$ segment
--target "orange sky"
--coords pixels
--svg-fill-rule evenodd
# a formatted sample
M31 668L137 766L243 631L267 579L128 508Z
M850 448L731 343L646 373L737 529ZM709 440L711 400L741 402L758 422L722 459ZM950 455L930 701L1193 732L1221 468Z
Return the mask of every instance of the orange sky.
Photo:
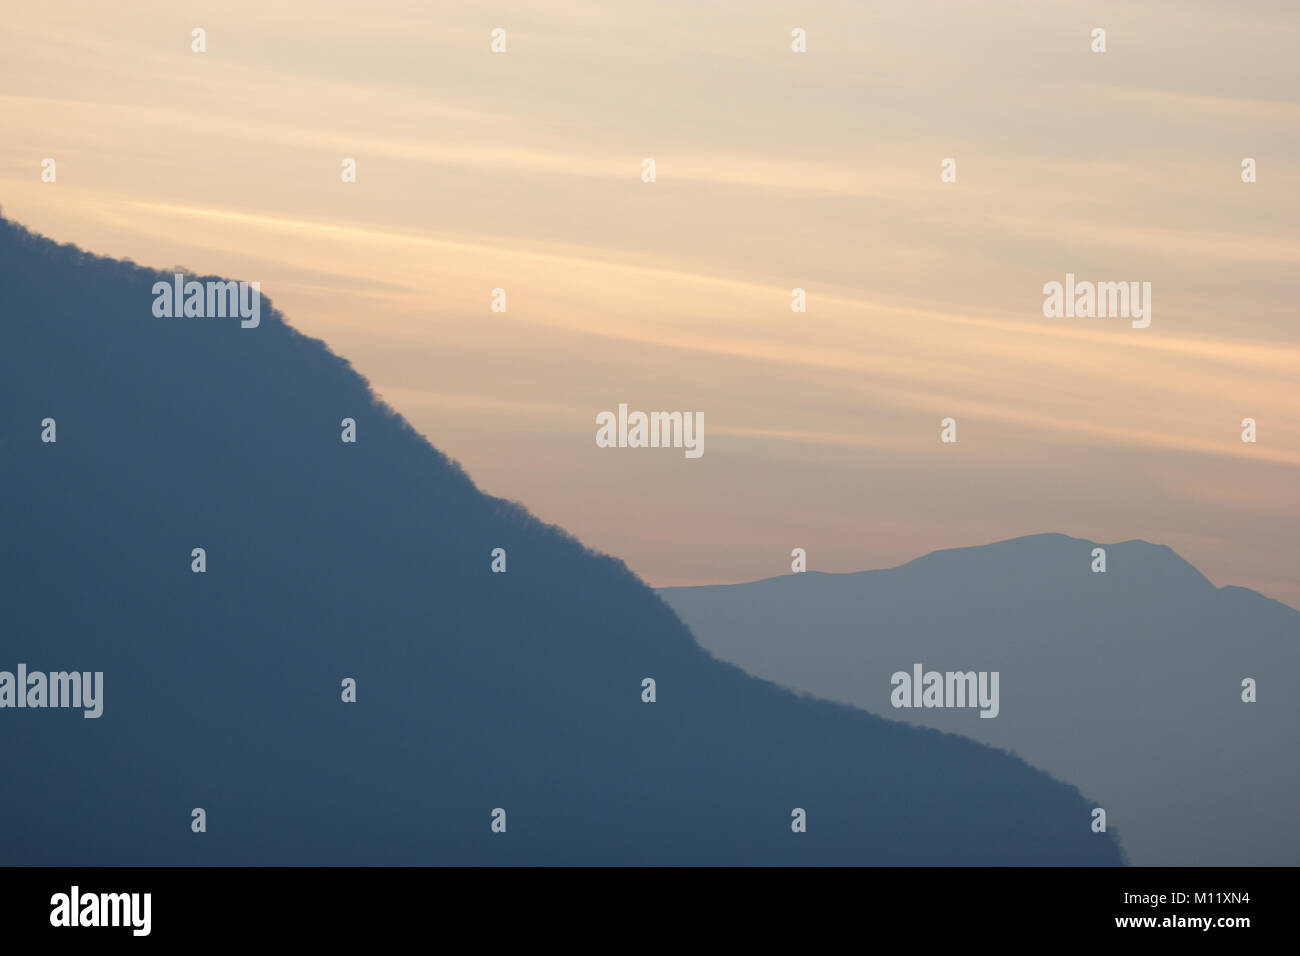
M1297 322L1300 108L1296 100L1300 13L1289 3L903 3L497 3L489 11L454 3L86 3L15 6L0 24L0 202L8 216L56 239L149 265L254 280L296 327L325 340L488 492L517 500L660 585L746 580L788 572L791 548L806 548L811 569L849 571L898 563L929 550L1051 530L1104 541L1139 537L1173 546L1219 584L1244 584L1299 606L1297 468L1300 464L1300 333ZM1084 279L1152 283L1152 326L1134 330L1125 319L1044 319L1042 286L1069 271ZM707 452L695 461L667 449L597 449L594 416L618 408L704 412ZM958 443L939 443L939 421L957 419ZM1259 443L1241 443L1241 419L1257 419ZM491 28L506 28L507 53L489 52ZM1258 183L1241 183L1242 157L1257 159ZM1107 29L1107 53L1089 51L1091 29ZM790 312L792 288L807 289L808 312ZM357 159L357 183L340 182L342 158ZM808 53L791 53L792 28L807 30ZM191 53L192 28L207 30L207 53ZM57 182L40 182L42 158L57 160ZM507 313L488 311L496 287L507 289ZM943 158L956 159L957 182L939 182ZM642 158L656 159L658 181L641 182Z

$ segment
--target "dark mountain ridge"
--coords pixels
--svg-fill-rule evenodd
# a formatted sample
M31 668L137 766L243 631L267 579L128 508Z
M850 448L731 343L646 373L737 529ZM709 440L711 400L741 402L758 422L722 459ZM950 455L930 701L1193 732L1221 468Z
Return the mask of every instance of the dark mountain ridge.
M103 716L86 720L78 710L0 708L0 766L5 767L0 863L27 864L1119 864L1115 835L1089 832L1090 802L1017 758L948 734L900 725L841 705L803 698L710 657L660 599L627 569L509 502L479 493L464 472L378 399L348 363L290 327L264 297L257 329L231 319L154 317L152 285L172 275L61 246L0 218L0 410L0 669L103 671ZM491 549L507 549L507 573L491 573ZM794 807L808 810L807 833L790 832ZM341 419L356 420L356 444L340 441ZM657 680L657 702L641 702L642 678ZM506 809L507 832L490 831L493 809ZM207 832L191 831L191 809L205 809ZM206 573L191 571L193 548L206 549ZM343 679L356 679L357 702L341 701ZM43 419L55 419L57 442L41 442Z

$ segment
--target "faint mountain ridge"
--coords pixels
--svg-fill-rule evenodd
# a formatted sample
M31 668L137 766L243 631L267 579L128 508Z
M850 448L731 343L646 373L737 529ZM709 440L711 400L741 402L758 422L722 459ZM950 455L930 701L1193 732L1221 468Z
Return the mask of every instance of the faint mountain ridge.
M1044 532L1003 539L985 544L938 549L894 566L844 572L810 569L798 575L787 573L735 584L707 585L716 588L736 588L776 581L827 578L849 578L904 570L909 568L948 567L951 561L963 561L967 555L993 555L1002 561L1014 556L1019 560L1036 556L1063 556L1059 547L1046 547L1068 543L1072 546L1100 547L1107 550L1108 562L1113 551L1119 551L1129 566L1165 567L1168 574L1184 574L1213 588L1218 588L1198 569L1169 546L1136 539L1108 544L1054 532ZM692 590L690 586L659 588L662 592ZM1077 561L1077 552L1070 550L1069 555L1071 562Z
M1244 587L1217 587L1171 548L1137 539L1107 544L1061 534L1034 534L984 545L935 551L893 568L863 572L790 574L747 584L660 590L704 647L754 674L816 696L849 703L885 717L943 729L1013 752L1097 800L1121 832L1132 862L1139 864L1281 864L1300 863L1300 832L1290 813L1300 795L1294 740L1300 717L1295 688L1300 685L1300 612ZM999 670L1003 711L991 721L964 711L891 707L889 676L916 663L935 670ZM1242 679L1257 681L1259 700L1242 702ZM1092 572L1093 549L1106 550L1106 573Z

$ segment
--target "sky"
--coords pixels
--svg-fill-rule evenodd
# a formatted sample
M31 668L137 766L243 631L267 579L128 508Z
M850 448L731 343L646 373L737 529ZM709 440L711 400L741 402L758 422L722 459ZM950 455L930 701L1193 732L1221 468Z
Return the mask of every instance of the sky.
M152 267L254 280L294 327L323 340L487 492L517 501L660 586L740 582L789 572L792 548L805 548L809 570L852 571L895 565L930 551L1049 531L1105 542L1141 538L1173 547L1218 585L1240 584L1300 607L1296 538L1300 528L1300 225L1300 8L1289 2L726 2L584 3L76 2L12 5L0 23L0 204L6 216L59 241ZM596 446L596 415L621 405L704 414L704 453ZM1045 318L1043 286L1070 273L1082 280L1151 282L1151 326L1138 330L1125 318ZM958 441L940 442L941 420L952 417ZM41 182L42 159L56 160L56 182ZM1242 182L1242 159L1255 159L1257 182ZM1257 442L1240 440L1245 417L1256 420ZM792 289L806 290L807 311L792 312ZM807 52L792 52L792 30L805 30ZM491 52L493 29L505 30L506 52ZM506 290L506 312L490 311L496 288ZM1094 28L1106 30L1106 51L1092 52ZM342 180L343 159L356 160L356 182ZM941 181L941 162L952 158L957 180ZM206 52L192 51L194 28L205 30ZM642 181L643 159L655 160L655 182Z

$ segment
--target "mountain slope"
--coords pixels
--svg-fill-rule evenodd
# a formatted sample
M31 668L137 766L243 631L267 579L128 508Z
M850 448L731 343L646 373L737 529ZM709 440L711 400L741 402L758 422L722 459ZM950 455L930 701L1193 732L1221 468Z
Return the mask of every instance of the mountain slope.
M1119 830L1131 863L1142 865L1294 865L1300 862L1300 829L1293 814L1300 799L1300 767L1295 759L1300 703L1294 692L1300 677L1300 612L1242 588L1216 588L1171 549L1135 540L1107 546L1107 571L1092 572L1094 542L1049 533L927 555L899 568L850 574L798 573L749 584L660 590L706 649L762 678L891 718L953 732L1011 751L1082 790L1108 811L1108 824ZM969 709L893 707L890 675L918 663L937 671L999 671L1000 713L990 720ZM1241 680L1257 680L1258 702L1243 703Z
M464 473L380 402L347 363L288 327L264 299L257 329L230 319L154 318L152 285L166 276L54 243L0 220L0 408L0 624L0 669L104 671L103 717L56 709L0 709L0 765L7 769L0 826L1 862L29 864L641 863L1114 864L1122 861L1114 836L1090 833L1087 802L1075 791L1016 759L954 736L895 724L841 705L801 698L709 656L663 603L618 561L591 552L514 504L480 494ZM794 807L808 810L808 833L790 832ZM506 548L508 572L490 572L490 551ZM356 419L357 443L340 441L341 419ZM657 680L657 702L641 702L642 678ZM191 572L192 548L206 549L206 573ZM191 809L206 810L207 832L191 832ZM490 831L493 808L506 809L507 832ZM56 419L57 442L41 443L42 420ZM342 679L357 680L357 702L341 701Z

